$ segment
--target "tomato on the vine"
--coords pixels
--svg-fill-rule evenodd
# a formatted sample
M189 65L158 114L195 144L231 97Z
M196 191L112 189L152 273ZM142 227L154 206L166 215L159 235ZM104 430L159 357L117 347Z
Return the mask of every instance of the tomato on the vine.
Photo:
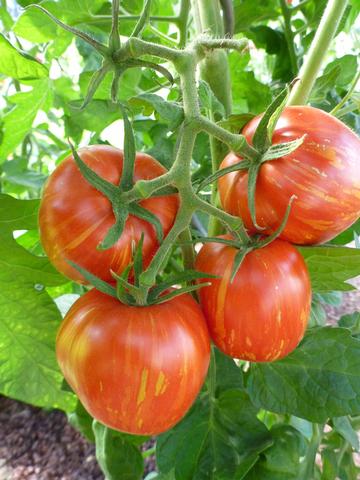
M211 337L216 345L225 353L235 358L257 362L273 361L282 358L291 352L303 337L309 317L311 298L311 288L308 271L302 256L293 245L281 240L276 240L267 246L252 251L246 255L232 282L231 277L234 259L238 249L234 247L218 243L208 243L203 246L196 259L196 269L212 274L219 275L219 279L211 280L211 286L200 288L200 302L207 321Z
M77 300L66 316L58 333L56 345L57 358L64 376L90 414L109 427L132 434L155 435L167 430L183 417L194 401L200 390L206 375L210 358L210 340L204 316L199 306L189 294L178 295L165 303L140 307L124 305L114 298L93 289Z
M306 135L303 144L289 155L262 164L257 180L255 200L257 224L265 228L264 233L271 233L279 227L284 216L290 197L296 195L287 224L281 235L284 240L299 244L316 244L325 242L331 239L354 223L360 215L360 165L359 161L360 139L346 125L322 110L306 106L294 106L285 108L278 121L272 139L273 144L288 142ZM255 231L248 208L247 185L248 174L245 170L224 175L219 181L219 190L222 205L227 212L241 217L251 233ZM261 115L249 122L242 131L250 144L261 117ZM227 167L243 160L231 152L223 161L221 168Z
M119 274L130 264L132 256L132 245L139 242L142 233L144 233L143 253L145 264L149 263L158 246L154 227L146 221L131 215L127 219L123 233L115 245L105 251L97 249L98 244L103 240L110 227L114 224L115 219L110 201L84 179L71 154L54 171L46 183L40 208L39 220L41 240L44 248L50 260L61 273L76 281L84 281L79 272L69 265L69 260L79 265L98 277L107 280L112 279L110 269ZM93 145L78 150L78 154L85 163L100 176L109 182L119 185L123 166L123 152L113 147L104 145ZM174 194L142 200L139 204L157 216L163 227L165 236L172 226L178 209L178 196ZM153 158L143 153L136 153L134 181L142 179L149 180L165 173L165 168Z

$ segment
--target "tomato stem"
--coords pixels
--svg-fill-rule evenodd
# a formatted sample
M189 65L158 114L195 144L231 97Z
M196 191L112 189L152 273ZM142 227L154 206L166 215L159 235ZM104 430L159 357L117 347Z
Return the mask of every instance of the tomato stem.
M306 104L326 56L329 47L337 31L340 22L347 6L349 0L329 0L321 20L307 56L300 71L300 81L294 87L289 98L288 105L301 105Z

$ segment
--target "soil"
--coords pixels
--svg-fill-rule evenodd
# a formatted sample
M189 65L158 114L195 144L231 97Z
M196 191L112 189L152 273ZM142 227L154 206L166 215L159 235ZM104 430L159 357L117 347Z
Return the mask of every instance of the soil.
M96 462L94 446L86 441L82 436L67 423L66 415L59 411L47 411L37 408L0 396L0 480L105 480ZM360 308L360 291L344 294L343 304L338 307L327 307L328 322L333 325L342 314L354 312ZM154 457L149 457L146 461L146 472L154 470ZM360 278L356 282L359 289L360 286Z

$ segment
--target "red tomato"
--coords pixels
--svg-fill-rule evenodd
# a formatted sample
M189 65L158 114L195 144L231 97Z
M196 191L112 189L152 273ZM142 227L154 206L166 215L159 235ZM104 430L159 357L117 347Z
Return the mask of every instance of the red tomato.
M158 246L154 227L146 221L130 215L127 220L124 231L116 244L108 250L98 250L97 246L104 238L109 228L113 225L115 220L111 204L107 198L88 183L83 177L72 156L68 156L55 170L46 183L40 208L39 221L42 244L50 260L61 273L74 280L82 282L83 278L66 260L71 260L104 280L111 280L110 268L119 274L127 267L132 257L132 243L140 240L142 232L144 233L143 251L145 264L149 263ZM95 145L79 149L78 153L84 162L100 176L114 184L119 184L123 163L123 152L111 146ZM178 209L178 195L170 195L142 200L139 204L156 215L162 224L165 236L172 226ZM149 179L162 175L166 171L154 158L142 153L136 153L134 180Z
M230 281L234 258L237 252L235 248L223 244L211 243L204 245L197 256L196 269L220 276L220 279L211 280L211 286L200 288L200 302L207 321L211 337L216 345L225 353L235 358L257 362L273 361L288 355L297 345L304 335L309 316L311 299L311 288L307 268L301 255L292 245L281 240L275 240L268 246L250 252L245 258L232 283Z
M261 166L256 189L256 212L258 225L266 227L265 233L271 233L280 225L290 198L294 193L297 197L293 203L290 216L281 238L297 244L316 244L325 242L331 239L354 223L360 215L360 164L359 160L360 140L348 127L334 117L321 110L305 106L294 106L285 108L278 122L273 137L273 144L291 141L306 134L305 142L296 150L287 156L265 163ZM234 172L219 179L219 188L222 205L227 212L241 217L251 233L255 231L248 208L247 189L248 172ZM256 117L244 128L243 133L250 143L261 117ZM221 169L243 160L231 152L223 161Z
M66 316L58 333L56 346L57 358L64 376L91 415L107 426L128 433L146 435L155 435L167 430L183 417L194 401L200 390L206 375L210 358L210 340L204 317L199 306L189 294L178 296L163 304L141 307L123 305L116 299L93 289L77 300Z

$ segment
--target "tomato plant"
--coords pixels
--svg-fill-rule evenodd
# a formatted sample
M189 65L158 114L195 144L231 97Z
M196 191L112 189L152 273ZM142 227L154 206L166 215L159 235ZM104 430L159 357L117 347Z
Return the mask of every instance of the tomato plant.
M321 110L306 106L292 106L285 109L277 122L272 139L273 145L305 136L303 144L297 149L285 157L266 162L261 166L257 181L255 201L258 224L269 234L279 227L291 196L296 195L288 221L280 237L296 244L317 244L329 241L356 221L360 215L360 171L357 159L360 148L360 141L357 135L344 124L332 116ZM256 231L252 222L248 206L247 185L248 174L244 171L227 174L219 180L219 189L222 205L229 213L241 216L251 232ZM260 117L256 117L244 127L243 133L250 143L253 139ZM220 168L228 167L242 160L235 153L229 153Z
M124 232L114 246L105 250L97 248L114 221L114 215L110 201L84 179L71 155L59 165L49 178L45 186L39 213L39 223L42 244L50 260L61 273L74 280L83 281L82 276L67 262L72 261L104 280L112 280L110 269L119 274L127 267L132 259L132 242L138 243L142 233L145 233L143 249L145 261L149 262L158 244L153 226L144 220L131 215L127 220ZM79 154L85 163L104 179L116 185L120 182L123 166L123 152L107 145L95 145L79 150ZM179 202L175 194L168 196L143 200L140 204L158 217L166 234L173 224ZM151 179L164 173L165 169L154 159L146 154L138 153L135 160L134 179Z
M212 281L212 285L200 289L200 302L207 320L212 340L226 354L239 359L258 362L273 361L288 355L298 344L304 334L310 313L311 293L310 281L305 263L299 252L289 243L276 239L270 245L247 254L232 282L231 275L236 249L227 245L212 243L203 246L197 257L196 266L199 270L205 271L221 277Z
M57 357L65 377L89 412L104 424L112 428L133 434L150 435L158 434L168 429L183 417L194 401L202 385L209 365L210 351L209 335L203 315L197 303L187 293L162 304L143 307L129 306L122 304L117 300L94 289L83 296L73 305L64 320L57 337Z

